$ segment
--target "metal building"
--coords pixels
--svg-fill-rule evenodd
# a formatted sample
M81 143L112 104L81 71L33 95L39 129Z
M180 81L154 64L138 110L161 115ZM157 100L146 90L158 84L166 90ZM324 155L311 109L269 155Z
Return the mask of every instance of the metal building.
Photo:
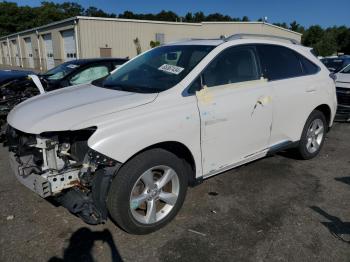
M0 64L45 70L49 69L63 62L79 58L110 57L132 57L137 54L136 45L140 46L142 51L149 50L151 41L163 43L175 41L187 38L217 38L224 35L243 33L271 35L291 38L301 42L301 34L264 22L213 22L191 23L154 21L108 18L86 17L78 16L39 27L16 33L6 36L0 37Z

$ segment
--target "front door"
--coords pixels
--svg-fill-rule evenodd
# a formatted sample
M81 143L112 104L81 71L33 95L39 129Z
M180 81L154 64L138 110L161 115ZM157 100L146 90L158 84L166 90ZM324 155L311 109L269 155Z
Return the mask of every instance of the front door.
M255 48L250 46L243 46L239 47L232 47L225 50L212 61L202 74L201 77L204 88L196 94L201 118L201 134L202 154L203 172L206 177L229 168L237 164L249 161L255 157L260 157L267 149L271 131L272 119L271 89L267 81L261 77L259 62L257 57Z

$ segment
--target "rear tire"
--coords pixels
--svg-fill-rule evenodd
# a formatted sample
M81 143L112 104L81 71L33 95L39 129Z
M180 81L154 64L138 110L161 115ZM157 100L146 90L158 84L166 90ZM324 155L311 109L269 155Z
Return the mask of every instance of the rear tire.
M305 124L300 141L299 145L297 149L300 157L305 160L312 159L318 155L324 143L326 132L328 128L326 119L323 113L315 109L310 115Z
M118 172L112 182L108 195L107 204L110 215L115 222L123 229L129 233L136 234L147 234L157 230L169 223L176 215L180 209L184 201L188 184L187 163L172 153L163 149L150 149L139 154L126 163Z

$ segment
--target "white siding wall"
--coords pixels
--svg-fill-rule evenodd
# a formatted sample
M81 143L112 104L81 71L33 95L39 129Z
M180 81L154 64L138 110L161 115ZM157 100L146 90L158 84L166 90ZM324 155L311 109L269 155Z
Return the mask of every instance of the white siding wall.
M94 57L99 57L101 48L107 47L112 48L112 56L117 57L132 57L136 55L136 49L133 40L138 38L142 47L142 51L147 51L150 47L150 41L156 41L156 34L164 34L164 38L165 42L169 42L189 38L217 38L221 35L230 35L238 33L268 34L292 38L300 42L301 37L299 34L270 25L259 22L255 22L246 23L242 22L222 23L221 22L215 23L210 22L198 23L169 23L119 20L101 20L85 19L81 18L79 22L81 53L83 58Z

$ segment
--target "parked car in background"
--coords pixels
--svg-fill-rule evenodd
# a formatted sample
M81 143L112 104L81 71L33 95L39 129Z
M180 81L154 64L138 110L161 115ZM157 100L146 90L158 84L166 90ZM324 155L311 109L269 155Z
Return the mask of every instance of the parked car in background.
M43 74L38 75L40 82L45 92L54 90L73 85L89 83L94 80L105 77L117 67L126 62L128 59L112 58L98 58L94 59L79 59L63 63ZM31 78L27 76L34 73L26 71L18 71L15 73L7 73L2 71L0 74L0 122L1 126L6 120L6 117L10 110L17 104L27 99L40 93L39 88ZM2 75L7 75L6 79L1 80Z
M336 89L338 102L338 106L336 118L337 121L350 121L350 65L349 65L336 74Z
M19 70L0 70L0 86L1 86L14 80L19 79L23 77L25 77L29 75L29 74L33 74L35 73L31 71Z
M348 65L350 64L350 56L349 56L343 55L345 56L326 58L322 58L321 60L328 69L330 71L334 73L337 73Z
M288 148L295 148L303 159L315 158L322 148L328 128L332 125L337 105L334 80L330 77L327 68L311 53L311 49L291 42L263 39L249 35L239 35L223 39L211 40L192 40L165 45L149 50L126 63L103 81L97 80L89 84L74 86L32 98L15 107L8 116L8 143L12 168L19 181L44 198L52 196L75 214L92 224L102 223L110 216L118 225L129 233L144 234L157 230L173 219L183 204L188 185L195 185L205 179L233 168Z

